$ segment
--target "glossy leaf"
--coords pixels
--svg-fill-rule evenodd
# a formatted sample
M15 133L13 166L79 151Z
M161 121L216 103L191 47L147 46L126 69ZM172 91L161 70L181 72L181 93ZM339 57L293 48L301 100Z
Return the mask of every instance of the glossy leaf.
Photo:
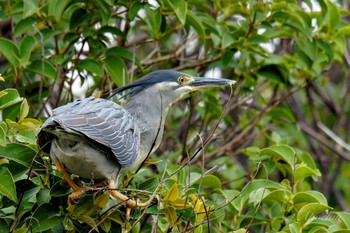
M170 2L173 9L175 13L175 14L183 26L186 22L187 8L187 3L186 1L178 0L174 0Z
M160 8L152 9L150 7L146 7L145 9L147 17L146 16L146 21L150 29L153 36L156 37L159 35L161 26L162 18L160 10Z
M334 212L334 214L338 216L344 225L346 229L350 229L350 213L348 212L343 211L341 212Z
M0 167L0 180L1 178L0 187L0 194L4 196L17 203L18 202L17 198L15 184L12 175L9 170L5 167Z
M205 188L221 189L221 183L220 179L216 176L212 175L206 175L205 177L204 175L201 181L202 186Z
M20 110L20 114L19 119L22 120L27 117L27 116L29 112L29 107L28 103L26 99L24 99L21 104Z
M27 17L18 22L15 27L15 31L14 32L16 36L20 36L20 35L25 33L29 31L29 30L33 28L33 26L37 23L37 19L34 17Z
M130 20L134 20L134 18L135 18L142 7L143 5L141 2L137 1L133 1L130 6L128 13L128 16Z
M49 15L54 16L55 19L58 23L61 20L62 14L65 9L71 0L51 0L48 2L49 8L48 6L49 11Z
M313 176L321 176L321 174L319 170L317 169L313 169L304 164L299 164L301 165L297 166L294 176L296 181L298 182L303 180L308 177Z
M323 194L319 192L312 190L308 190L308 191L296 193L293 199L294 204L300 204L315 203L313 202L319 203L325 205L327 205L327 201Z
M27 0L29 1L24 1L23 16L25 18L32 15L37 14L39 11L39 6L38 6L36 1L34 0Z
M311 203L302 207L299 211L297 215L297 219L299 223L303 226L308 220L318 214L322 213L324 211L332 209L329 206L318 203Z
M84 9L80 8L76 9L78 10L75 10L71 17L70 21L70 25L69 26L71 30L75 29L76 28L80 25L84 23L89 19L90 15L91 14Z
M113 56L107 56L103 61L102 59L103 64L104 64L111 79L116 85L121 86L125 85L128 81L128 74L125 65L121 59L117 57Z
M19 51L17 47L13 42L9 40L4 38L0 38L0 52L7 60L12 66L14 68L18 67L19 61Z
M6 89L2 91L1 90L0 101L0 110L7 108L16 104L22 101L23 99L24 98L20 97L18 91L15 89Z
M48 78L52 80L54 80L57 74L56 70L52 63L49 61L45 59L44 61L40 60L37 60L33 62L27 67L28 71L30 71Z
M139 60L130 52L126 49L122 47L114 47L112 48L111 48L106 51L106 55L109 56L114 56L122 58L128 60L134 64L135 64L140 68L142 68L142 66Z
M110 194L107 192L104 193L96 198L94 203L97 207L102 209L103 208L106 206L110 198Z
M2 125L0 125L0 147L5 147L6 145L6 132L4 128L3 129Z
M296 157L295 152L292 148L286 145L275 145L268 148L265 148L260 151L260 155L267 155L273 157L271 158L276 158L282 160L288 164L293 171L294 169L294 165Z
M25 36L21 42L20 47L20 52L21 56L20 60L21 64L24 68L26 67L28 63L33 49L35 48L36 42L33 36Z
M187 13L186 20L189 25L195 30L200 38L204 40L206 35L205 33L205 29L201 21L196 15L189 11Z
M96 3L100 11L102 18L102 24L104 25L108 24L109 21L111 17L111 6L107 4L107 2L103 0L97 0Z
M170 202L174 202L179 198L179 194L178 187L176 183L174 183L170 189L168 193L164 199L165 202L169 201Z
M33 213L32 228L33 232L42 232L51 229L55 226L62 223L64 218L60 216L60 212L59 210L54 208L48 204L44 204L40 206L39 206L37 210Z
M27 146L21 144L12 143L6 145L8 146L4 147L0 147L0 155L3 157L8 159L25 166L29 168L30 164L31 164L33 159L36 154L34 150Z
M98 77L102 77L104 74L104 72L101 64L91 59L86 59L79 61L79 62L77 66L79 70L80 69L87 70L90 74L100 76Z
M149 190L153 191L157 186L159 184L159 180L158 176L152 176L151 178L147 179L144 181L139 183L138 185L138 189L145 190Z

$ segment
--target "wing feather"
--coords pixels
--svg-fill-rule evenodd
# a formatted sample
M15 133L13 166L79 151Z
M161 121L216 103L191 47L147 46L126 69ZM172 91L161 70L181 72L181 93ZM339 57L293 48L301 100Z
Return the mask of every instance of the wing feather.
M73 102L58 108L54 109L53 114L43 125L39 134L39 144L44 140L43 138L44 132L54 134L58 127L59 128L67 133L77 135L88 139L87 141L92 144L96 142L105 147L113 153L115 159L123 166L129 166L133 164L137 158L139 141L140 140L139 131L132 115L123 108L115 103L111 101L103 99L89 97L88 98Z

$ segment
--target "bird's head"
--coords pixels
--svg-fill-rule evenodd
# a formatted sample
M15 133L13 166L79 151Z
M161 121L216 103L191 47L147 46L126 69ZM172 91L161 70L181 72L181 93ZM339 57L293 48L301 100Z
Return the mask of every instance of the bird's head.
M120 88L116 89L113 95L120 93L126 90L130 91L125 95L133 95L142 91L146 90L154 92L156 94L160 93L163 97L168 99L171 103L175 102L179 99L186 94L203 88L220 86L231 85L235 83L235 81L221 78L214 78L194 77L184 73L179 72L172 70L159 70L150 73L139 79L134 82Z

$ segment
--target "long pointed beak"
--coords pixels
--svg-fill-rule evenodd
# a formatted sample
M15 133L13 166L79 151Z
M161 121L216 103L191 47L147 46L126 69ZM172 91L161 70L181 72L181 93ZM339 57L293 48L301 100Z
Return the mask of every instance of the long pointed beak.
M232 85L236 83L236 81L227 79L219 78L211 78L197 77L193 77L194 80L192 82L188 83L188 86L192 87L195 91L196 90L204 88L211 87L225 86Z

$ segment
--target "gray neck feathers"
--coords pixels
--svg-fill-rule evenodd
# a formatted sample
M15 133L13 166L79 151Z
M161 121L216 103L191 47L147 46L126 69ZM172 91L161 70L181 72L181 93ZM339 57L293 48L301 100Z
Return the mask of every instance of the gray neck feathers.
M165 120L170 104L164 99L159 91L155 92L148 88L139 93L135 94L128 99L126 103L125 108L128 112L132 114L136 121L140 131L140 137L139 160L143 161L147 155L153 153L158 147L161 141L163 133Z

